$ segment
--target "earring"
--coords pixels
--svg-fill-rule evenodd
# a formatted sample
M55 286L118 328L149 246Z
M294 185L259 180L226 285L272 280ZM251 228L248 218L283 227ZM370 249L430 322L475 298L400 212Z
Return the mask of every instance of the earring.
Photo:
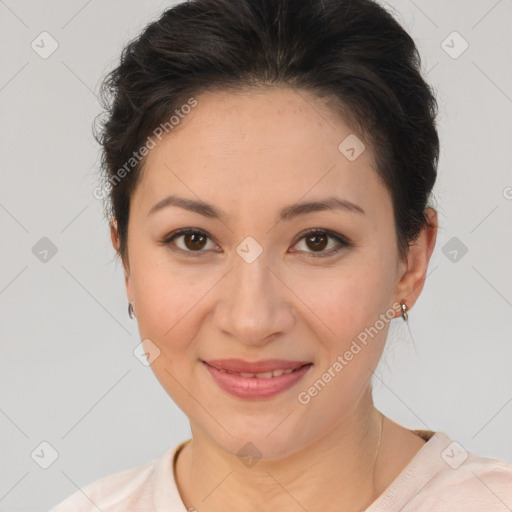
M131 319L133 319L134 318L133 307L131 302L129 302L128 307L128 314Z
M404 321L407 323L408 321L407 307L405 303L401 303L402 315L401 315Z

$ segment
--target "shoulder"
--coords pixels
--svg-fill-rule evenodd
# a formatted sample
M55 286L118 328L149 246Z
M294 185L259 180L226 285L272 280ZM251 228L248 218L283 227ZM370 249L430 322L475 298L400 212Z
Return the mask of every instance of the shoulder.
M129 510L133 512L146 511L151 502L156 484L156 480L159 469L169 462L169 468L175 448L166 451L162 456L135 467L101 478L77 490L48 512L96 512L100 510L104 512L119 512Z
M417 503L422 505L420 510L437 510L441 511L448 510L453 511L462 510L466 512L489 511L503 511L512 510L512 464L500 460L482 457L467 451L467 459L459 465L447 465L432 478L417 496ZM414 505L414 499L410 505Z
M483 511L498 512L512 511L512 464L501 460L483 457L465 449L442 431L416 431L426 442L402 472L367 510L367 512L394 512L398 510L402 512L479 512Z

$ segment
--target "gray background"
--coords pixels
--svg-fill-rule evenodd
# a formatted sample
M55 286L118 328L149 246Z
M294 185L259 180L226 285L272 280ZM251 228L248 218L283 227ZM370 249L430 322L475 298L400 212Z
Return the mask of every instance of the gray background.
M1 459L0 511L44 511L82 486L106 475L146 462L190 435L188 421L145 366L132 353L139 341L135 320L128 319L121 266L115 261L101 204L91 193L98 184L99 153L90 128L99 108L95 95L100 78L114 65L124 44L171 3L163 1L90 0L56 1L0 0L0 110L1 120L0 221L1 225L0 286L1 382L0 393ZM512 198L512 79L511 64L512 0L404 0L389 3L416 41L423 58L423 68L437 92L440 107L439 128L442 146L436 195L441 226L424 291L410 314L410 331L399 318L391 324L388 348L379 367L375 390L376 406L405 427L445 431L465 448L485 456L512 461L512 389L511 378L512 344L512 246L511 242ZM42 31L48 31L60 46L45 60L30 47ZM42 469L30 455L45 440L60 454L48 469ZM42 261L41 245L46 236L58 250ZM456 30L470 45L458 58L463 42L450 34Z

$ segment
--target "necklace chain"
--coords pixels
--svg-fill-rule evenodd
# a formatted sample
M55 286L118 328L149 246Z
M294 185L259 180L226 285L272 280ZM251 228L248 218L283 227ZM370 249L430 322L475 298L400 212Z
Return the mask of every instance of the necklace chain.
M384 419L384 415L380 413L379 412L380 418L380 430L379 439L377 447L376 454L374 461L373 468L373 472L372 481L373 489L375 489L375 475L377 462L380 452L380 448L381 444L383 427Z

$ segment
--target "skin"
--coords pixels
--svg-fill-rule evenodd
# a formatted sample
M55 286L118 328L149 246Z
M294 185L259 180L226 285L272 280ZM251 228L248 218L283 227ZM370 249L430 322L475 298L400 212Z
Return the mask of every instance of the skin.
M320 99L307 92L276 88L263 91L209 92L197 97L198 106L148 154L139 184L132 195L125 268L127 297L133 304L141 339L150 339L161 352L151 366L160 383L189 419L193 440L185 445L177 460L175 476L185 507L207 512L231 510L258 511L361 511L379 496L425 443L419 436L384 417L373 405L370 380L384 349L389 323L306 405L299 403L297 394L308 389L349 348L353 340L391 307L404 300L410 311L421 292L438 230L436 210L428 209L431 226L424 229L403 262L398 257L391 196L378 179L370 146L354 161L349 161L337 147L353 131ZM233 357L254 361L271 358L311 361L314 365L297 385L274 397L257 401L234 397L218 387L200 360ZM312 212L292 219L277 221L280 208L302 201L319 200L334 195L363 207L365 214L339 210ZM150 208L169 194L206 201L227 213L224 220L208 218L172 205L148 216ZM314 257L340 245L335 239L326 238L327 247L316 248L302 233L311 228L329 230L348 238L353 245L326 257ZM204 230L209 236L199 249L183 235L166 246L158 242L173 231L186 227ZM254 262L248 264L235 250L247 236L253 237L264 250ZM235 454L250 440L263 456L253 467L246 467ZM114 221L110 230L114 247L120 248ZM188 251L203 251L199 257L188 257L176 251Z

